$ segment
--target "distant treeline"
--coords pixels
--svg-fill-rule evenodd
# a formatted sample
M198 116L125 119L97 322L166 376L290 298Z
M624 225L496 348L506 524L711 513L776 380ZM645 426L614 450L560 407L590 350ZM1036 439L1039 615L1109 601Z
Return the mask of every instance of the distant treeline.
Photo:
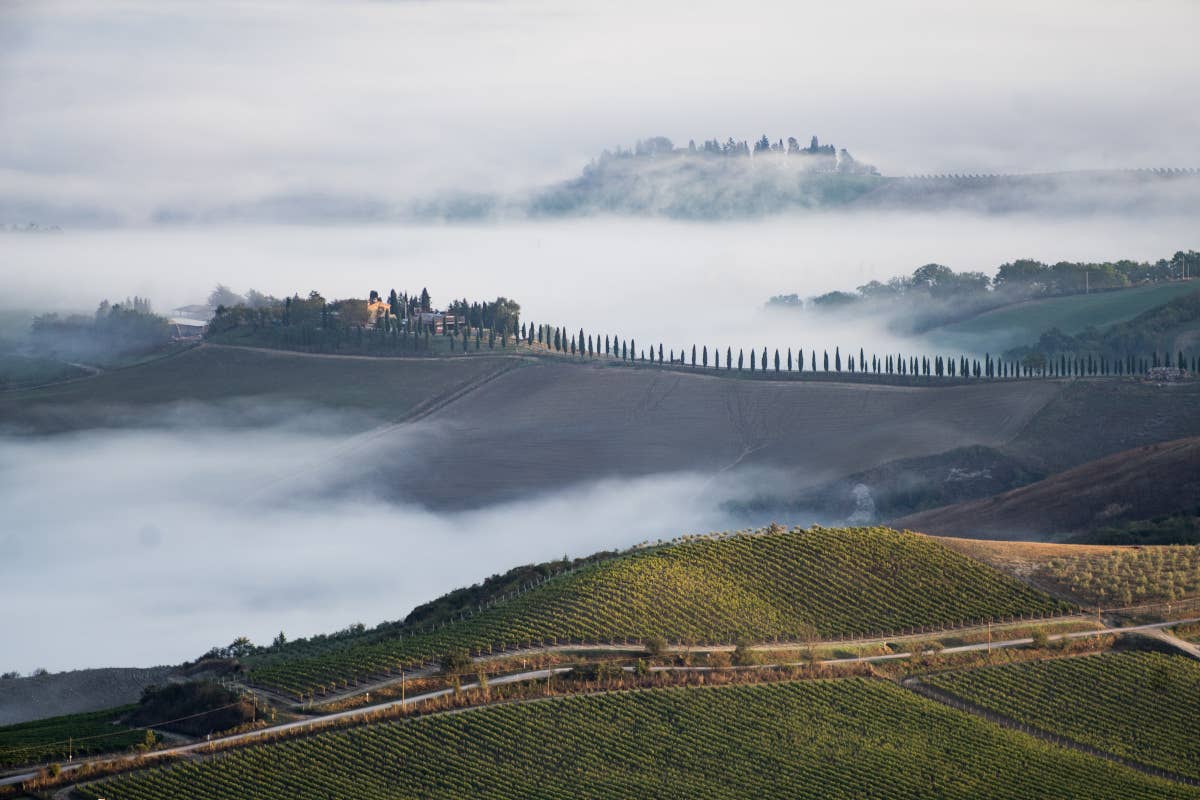
M462 354L520 347L529 352L582 359L604 359L622 363L680 367L758 375L843 374L866 380L958 379L1141 375L1156 367L1174 367L1194 374L1198 366L1195 354L1161 352L1139 339L1122 340L1127 346L1102 348L1081 346L1076 350L1025 350L980 358L963 355L869 354L862 347L845 352L787 347L737 350L694 344L676 349L659 342L639 347L636 339L520 321L520 304L503 297L491 302L452 301L450 306L463 322L437 331L417 313L430 308L431 299L426 289L413 295L390 292L387 313L368 324L368 308L385 302L373 291L370 300L350 299L327 301L315 290L306 298L295 295L282 301L273 298L253 309L249 305L221 306L209 327L208 336L221 341L238 340L257 345L323 352L348 352L378 355L429 354ZM918 269L904 291L925 291L934 297L953 281L992 285L986 276L964 277L936 264ZM1186 297L1157 312L1162 324L1199 315L1197 299ZM1013 272L1008 264L1001 268L1002 285L1029 271ZM391 307L411 316L391 317Z
M1126 288L1134 285L1163 282L1196 276L1200 269L1200 253L1189 250L1176 252L1171 258L1148 262L1125 260L1110 262L1059 262L1050 264L1030 259L1022 259L1000 265L993 277L981 272L956 272L943 264L931 263L919 267L909 276L897 276L885 282L873 281L858 287L854 292L834 291L805 300L794 294L778 295L769 299L767 305L774 308L806 308L826 310L881 309L901 320L908 329L918 332L1005 305L1030 299Z
M35 317L31 326L31 343L36 351L62 359L100 360L125 354L149 351L162 346L171 340L171 329L167 319L154 313L147 298L135 297L122 303L111 304L105 299L91 316L77 314L64 316L52 312Z

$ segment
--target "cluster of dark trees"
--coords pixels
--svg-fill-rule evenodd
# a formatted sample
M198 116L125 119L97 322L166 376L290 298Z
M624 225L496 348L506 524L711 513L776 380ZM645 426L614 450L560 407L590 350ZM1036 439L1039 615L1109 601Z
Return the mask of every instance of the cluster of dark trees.
M31 326L31 341L35 350L58 358L101 361L111 357L153 350L170 341L171 330L167 320L153 312L149 299L135 296L120 303L111 304L106 300L101 302L95 313L90 316L76 314L67 316L51 313L35 317Z
M638 140L632 149L619 147L614 151L604 151L602 158L651 157L684 153L721 156L745 156L770 152L791 155L818 155L830 157L837 157L837 149L831 144L821 145L817 136L812 136L808 146L803 146L795 136L773 141L764 134L751 145L747 140L737 140L732 137L723 142L716 138L703 141L699 146L694 139L689 141L687 148L676 148L671 139L661 136Z
M251 721L257 716L254 701L211 681L199 681L146 687L136 708L122 720L129 726L154 726L191 736L200 736L230 729Z
M724 143L717 139L706 140L698 145L695 140L689 140L687 147L678 147L667 137L653 137L636 142L632 149L618 147L615 151L605 150L593 165L624 159L661 158L672 156L746 157L770 154L804 157L821 157L807 166L818 171L878 175L878 170L872 166L858 163L845 148L840 150L829 144L820 144L816 136L812 137L809 144L804 147L796 137L772 140L764 134L752 143L730 137Z
M919 267L909 276L898 276L886 282L873 281L858 287L855 292L835 291L804 300L795 294L774 296L768 302L769 307L810 307L820 309L834 309L861 306L901 311L908 327L919 331L992 308L1027 299L1124 288L1140 284L1163 282L1196 276L1200 269L1200 251L1177 251L1171 258L1148 262L1125 260L1110 262L1061 262L1050 264L1028 259L1022 259L1000 265L993 277L981 272L957 272L944 265L932 263Z

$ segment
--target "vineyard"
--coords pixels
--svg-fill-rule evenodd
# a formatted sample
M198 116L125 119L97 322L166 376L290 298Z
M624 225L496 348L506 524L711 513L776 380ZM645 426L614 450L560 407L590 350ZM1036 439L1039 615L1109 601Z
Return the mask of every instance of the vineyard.
M929 684L972 703L1050 733L1054 733L1137 762L1200 780L1200 664L1183 656L1136 652L1012 664L924 677Z
M82 797L116 800L166 800L195 797L244 800L302 797L409 798L594 798L767 797L1123 798L1200 797L1200 791L1136 773L1128 768L1045 743L948 708L881 681L861 678L715 688L670 689L573 697L387 723L240 750L206 760L161 767L80 787Z
M0 727L0 768L32 763L60 760L65 761L71 755L78 757L122 750L144 741L144 733L116 723L119 718L133 710L134 705L121 708L55 717L8 726Z
M1103 551L1098 548L1085 554L1054 558L1038 566L1033 574L1090 605L1123 606L1139 603L1170 601L1200 595L1200 545L1172 545Z
M812 528L692 538L667 545L642 549L547 581L514 596L494 600L474 614L429 631L395 635L385 640L331 640L328 651L316 653L300 648L249 658L250 681L300 695L324 692L442 656L455 646L486 653L524 647L573 643L627 643L658 636L675 643L730 643L741 636L757 641L793 641L902 632L1007 618L1068 612L1071 607L924 536L885 529L836 529Z

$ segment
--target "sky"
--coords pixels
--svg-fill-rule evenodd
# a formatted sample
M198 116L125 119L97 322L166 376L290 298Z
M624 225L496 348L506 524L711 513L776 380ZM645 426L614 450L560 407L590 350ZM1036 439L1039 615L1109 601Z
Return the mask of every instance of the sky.
M1200 59L1194 46L1200 6L1190 0L1043 2L920 2L757 3L752 10L698 0L683 3L385 2L299 0L243 2L12 0L0 6L0 212L2 223L128 224L249 206L274 198L317 196L389 204L446 191L511 191L571 177L599 150L655 134L686 140L820 135L892 174L1031 171L1100 167L1198 166L1194 143L1200 136Z

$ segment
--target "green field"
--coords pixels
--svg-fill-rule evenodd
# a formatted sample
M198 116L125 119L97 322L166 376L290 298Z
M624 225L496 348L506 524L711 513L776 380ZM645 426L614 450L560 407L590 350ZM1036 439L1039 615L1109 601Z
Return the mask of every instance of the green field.
M0 395L0 417L13 424L45 432L109 424L123 412L143 416L147 408L183 403L216 403L232 401L287 403L297 406L319 406L364 413L377 420L397 421L420 406L470 385L518 362L497 357L462 358L451 360L427 359L380 359L312 356L274 351L202 346L159 360L105 373L87 380Z
M240 750L208 760L161 767L80 787L83 797L122 800L326 798L672 798L810 797L815 798L1120 798L1199 797L1200 792L1007 730L917 696L891 684L868 678L713 688L664 689L495 706L467 712L388 723Z
M0 727L0 768L54 761L65 761L72 754L76 757L123 750L144 740L145 733L115 723L118 719L134 709L134 705L100 711L55 717L8 726Z
M922 680L953 695L1026 724L1147 765L1200 780L1200 663L1181 655L1129 652L1076 658L1020 663L930 676Z
M1044 331L1056 327L1067 334L1075 334L1090 326L1101 328L1130 319L1145 311L1200 288L1197 282L1173 282L1105 292L1040 299L1003 307L965 320L933 329L925 335L937 348L955 351L1000 353L1016 347L1035 343Z
M35 386L48 383L86 376L88 371L55 359L21 355L13 353L0 353L0 390L9 390Z
M1062 612L1070 607L980 562L954 552L932 538L880 528L848 529L815 528L689 540L633 552L543 583L512 598L496 600L475 615L430 632L383 638L377 631L362 637L291 644L280 652L249 658L250 680L297 694L323 691L440 656L455 646L488 653L523 646L575 642L604 643L662 637L674 642L730 643L740 636L760 641L891 633L922 626L957 625L967 621Z

